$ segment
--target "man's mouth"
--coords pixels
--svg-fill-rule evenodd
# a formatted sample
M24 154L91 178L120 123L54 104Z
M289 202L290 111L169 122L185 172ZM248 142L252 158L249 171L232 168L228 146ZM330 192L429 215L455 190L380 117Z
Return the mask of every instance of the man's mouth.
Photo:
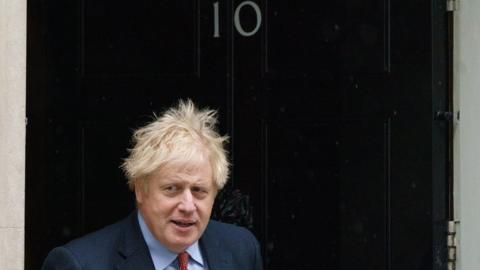
M172 220L173 223L180 227L184 227L184 228L192 226L196 223L194 222L184 221Z

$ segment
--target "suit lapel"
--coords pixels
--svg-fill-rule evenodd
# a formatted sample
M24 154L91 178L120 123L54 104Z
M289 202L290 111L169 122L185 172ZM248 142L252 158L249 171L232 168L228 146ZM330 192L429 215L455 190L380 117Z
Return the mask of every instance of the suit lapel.
M210 228L210 224L206 229L203 235L200 240L200 244L206 258L209 270L224 270L233 269L232 256L231 252L227 250L223 247L221 247L220 242L214 232Z
M118 270L155 270L149 251L139 227L137 215L137 211L134 211L125 221L123 238L122 236L118 243L118 260L116 265Z

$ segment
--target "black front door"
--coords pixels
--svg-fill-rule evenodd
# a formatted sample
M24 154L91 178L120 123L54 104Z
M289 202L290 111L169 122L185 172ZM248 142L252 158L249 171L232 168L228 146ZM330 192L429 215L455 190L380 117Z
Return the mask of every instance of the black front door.
M443 3L411 0L392 3L388 0L296 1L150 1L77 0L73 1L29 1L28 43L26 269L37 269L50 248L123 218L134 208L134 199L119 168L129 146L131 131L180 98L191 98L201 106L219 109L222 132L231 135L229 149L234 172L221 201L230 201L241 192L243 210L234 220L217 208L215 217L249 227L262 243L265 269L446 269L443 225L446 219L446 123L435 119L435 112L446 108L446 29Z

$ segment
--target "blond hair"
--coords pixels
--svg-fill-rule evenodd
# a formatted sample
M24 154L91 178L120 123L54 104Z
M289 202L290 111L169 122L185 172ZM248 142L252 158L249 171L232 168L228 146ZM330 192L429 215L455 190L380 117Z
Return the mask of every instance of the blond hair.
M217 111L208 109L198 110L191 100L184 101L180 100L177 107L173 107L169 109L160 116L155 118L152 122L136 130L132 137L133 148L128 150L129 154L121 166L127 176L130 189L134 190L136 181L145 181L148 176L167 164L176 163L183 163L194 162L204 156L208 157L212 168L213 179L218 189L222 189L227 181L229 173L229 163L227 159L227 153L224 147L228 139L228 136L221 136L217 131Z

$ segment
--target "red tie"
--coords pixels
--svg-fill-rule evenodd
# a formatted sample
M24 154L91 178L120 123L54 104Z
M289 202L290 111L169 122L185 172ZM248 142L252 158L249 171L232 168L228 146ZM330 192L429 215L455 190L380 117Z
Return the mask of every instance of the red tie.
M179 266L179 270L188 270L188 263L189 255L188 253L184 251L185 252L179 253L177 259L178 257Z

